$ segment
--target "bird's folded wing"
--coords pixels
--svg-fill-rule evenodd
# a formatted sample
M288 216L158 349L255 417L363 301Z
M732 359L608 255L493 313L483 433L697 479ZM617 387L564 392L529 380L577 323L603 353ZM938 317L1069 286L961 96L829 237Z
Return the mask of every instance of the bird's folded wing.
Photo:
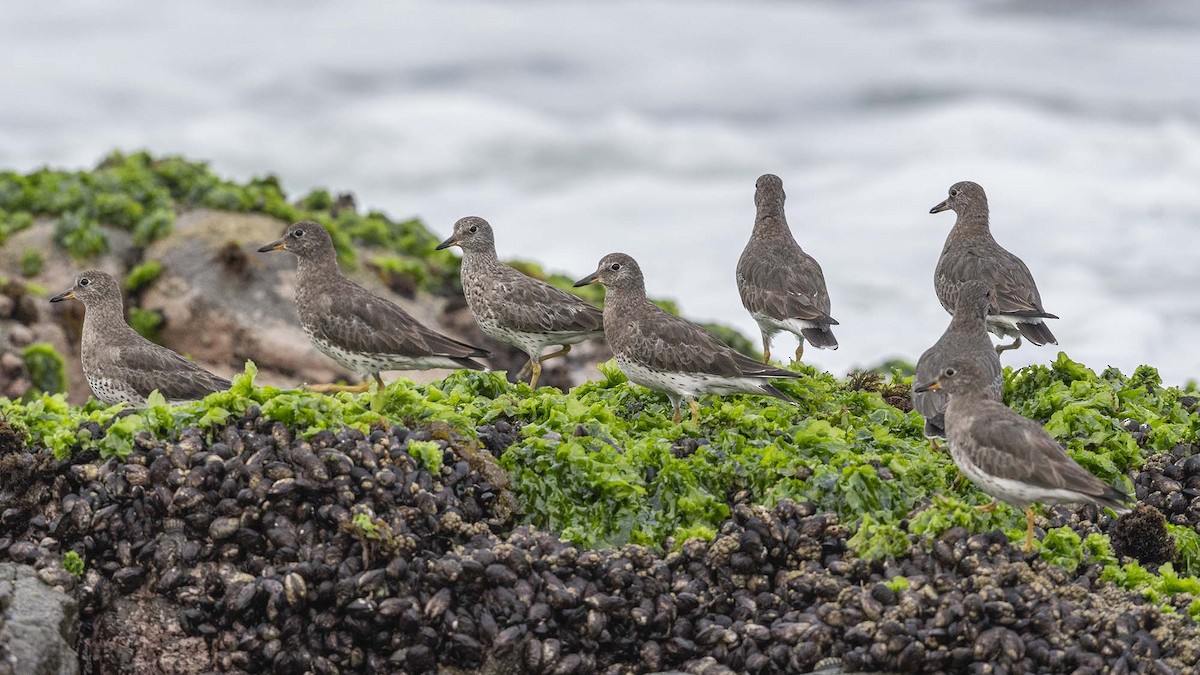
M316 336L349 350L365 353L417 357L434 355L456 357L485 356L485 351L428 329L401 308L387 300L364 292L348 292L340 295L330 294L324 296L316 303L314 332Z
M739 290L745 307L750 311L763 314L779 320L799 319L823 323L837 323L829 317L830 302L822 270L815 260L801 252L790 264L773 257L766 257L741 260L737 270Z
M1110 487L1074 461L1065 451L1037 422L1013 413L999 418L994 415L975 418L965 441L969 446L962 449L984 473L1047 489L1065 489L1088 495L1103 495Z
M168 400L199 399L210 393L226 389L232 385L229 381L207 371L167 348L146 341L118 347L116 363L121 370L121 378L143 396L147 396L156 389Z
M570 332L575 333L599 331L603 329L603 315L601 310L579 297L566 292L540 280L525 275L516 270L505 267L508 272L491 281L490 302L495 303L494 309L507 327L524 332Z
M987 283L994 291L993 314L1011 314L1033 316L1048 316L1042 307L1040 295L1032 276L1026 265L1016 256L1001 248L986 255L975 249L966 249L954 255L939 267L938 285L953 290L953 297L957 297L957 288L967 280L977 279Z
M646 367L661 371L716 375L720 377L798 377L797 374L758 362L736 351L699 326L651 305L651 315L633 324L633 332L627 344L628 351L633 358Z

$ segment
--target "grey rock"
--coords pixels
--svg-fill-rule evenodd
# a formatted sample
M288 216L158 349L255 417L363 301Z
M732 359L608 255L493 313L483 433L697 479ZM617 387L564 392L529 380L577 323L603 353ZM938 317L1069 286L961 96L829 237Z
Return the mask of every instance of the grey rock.
M78 638L78 606L73 598L41 581L33 567L0 562L0 608L4 608L0 620L0 672L27 675L74 675L79 673L79 660L73 648Z

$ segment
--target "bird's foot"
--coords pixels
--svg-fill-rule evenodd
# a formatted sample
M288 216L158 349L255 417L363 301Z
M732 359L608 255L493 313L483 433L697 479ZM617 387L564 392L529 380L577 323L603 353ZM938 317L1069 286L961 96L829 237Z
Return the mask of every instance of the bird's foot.
M994 500L988 504L975 506L973 507L977 512L982 513L991 513L997 510L998 506L998 502Z
M998 345L994 348L998 356L999 355L1006 351L1018 349L1022 344L1022 338L1018 335L1012 343L1005 345Z
M691 411L691 419L693 424L699 424L700 420L700 405L698 401L693 400L689 404Z
M1029 505L1025 507L1025 512L1027 523L1027 531L1024 545L1022 549L1024 553L1030 553L1033 551L1034 529L1034 514L1032 509Z

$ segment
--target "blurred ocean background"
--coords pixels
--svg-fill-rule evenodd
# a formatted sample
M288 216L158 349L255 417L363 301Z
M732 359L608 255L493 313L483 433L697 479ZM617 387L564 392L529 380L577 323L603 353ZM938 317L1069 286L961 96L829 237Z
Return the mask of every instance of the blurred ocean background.
M41 166L89 167L113 149L187 154L234 178L276 172L294 197L315 186L354 191L361 205L424 219L440 235L461 215L483 215L494 224L501 256L532 259L577 277L590 272L603 254L620 249L640 259L651 294L677 299L688 317L732 323L757 341L757 328L738 300L733 269L752 227L754 179L768 171L784 178L793 233L825 269L842 347L834 353L809 350L805 359L838 373L895 357L915 360L949 321L933 294L932 271L954 214L927 214L956 180L976 180L989 191L995 238L1029 263L1064 351L1094 367L1157 364L1169 384L1200 378L1200 3L1110 0L935 2L201 2L119 1L10 4L0 25L0 167L25 171ZM1008 364L1050 363L1058 349L1026 347L1004 355ZM795 345L790 336L779 336L774 352L785 357Z

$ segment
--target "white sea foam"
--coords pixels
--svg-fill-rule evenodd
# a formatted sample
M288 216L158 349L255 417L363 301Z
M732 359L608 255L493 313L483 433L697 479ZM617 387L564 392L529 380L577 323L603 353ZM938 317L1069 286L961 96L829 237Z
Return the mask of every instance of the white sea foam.
M361 202L399 216L421 215L440 233L461 215L479 214L493 221L502 255L531 258L582 277L604 253L622 249L640 258L652 294L677 298L691 316L730 322L756 337L756 326L738 301L732 271L751 227L753 180L768 170L784 177L792 226L802 245L822 263L829 283L841 350L806 355L834 372L896 356L914 358L937 337L948 320L932 293L932 269L953 215L926 213L955 180L973 179L989 189L996 238L1026 260L1037 279L1062 348L1093 366L1157 364L1170 382L1200 377L1200 93L1191 64L1200 63L1200 4L1155 2L561 3L166 3L126 0L114 3L69 2L10 6L0 27L0 166L27 169L44 164L86 167L113 148L177 152L209 159L218 171L240 177L273 170L296 192L316 186L356 190ZM1027 347L1004 355L1007 363L1047 362L1057 350ZM788 338L778 337L776 354L787 354Z

